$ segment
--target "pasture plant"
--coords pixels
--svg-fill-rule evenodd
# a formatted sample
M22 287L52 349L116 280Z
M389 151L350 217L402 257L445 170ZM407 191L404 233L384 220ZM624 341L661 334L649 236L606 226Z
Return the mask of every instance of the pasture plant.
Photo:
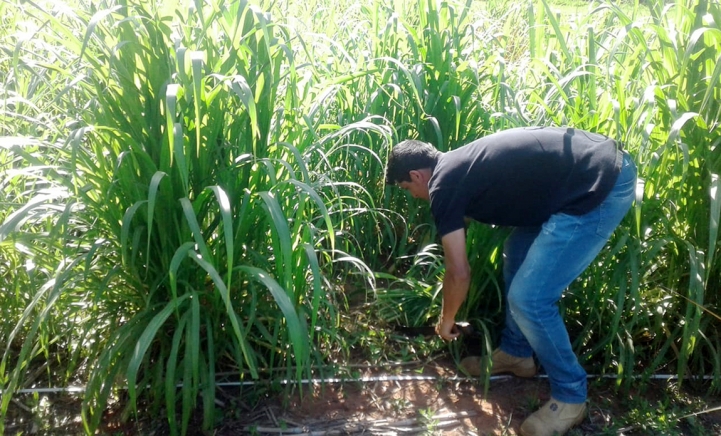
M718 5L711 2L652 3L623 9L611 4L589 5L588 14L566 21L546 2L540 1L506 6L507 13L489 18L483 14L450 13L451 3L421 2L414 17L395 12L379 19L379 8L368 11L367 23L387 22L387 26L371 25L372 29L384 29L367 37L366 41L377 41L403 55L392 58L400 73L387 76L386 67L370 70L382 91L370 94L373 102L384 95L387 101L372 107L393 122L399 137L412 136L432 142L442 149L452 148L490 129L532 124L570 125L614 136L623 142L639 164L641 181L635 207L594 265L572 287L561 305L584 361L601 371L614 370L626 381L638 371L648 375L675 360L677 374L699 373L719 375L718 335L716 330L718 259L718 115L717 95L719 91ZM475 275L465 314L484 326L500 323L500 248L504 233L473 224L469 229L469 253ZM384 208L408 211L407 233L389 232L400 259L412 259L436 240L424 207L393 192L386 192ZM456 122L446 119L437 130L429 101L452 87L453 81L469 84L471 104L458 105L459 111L439 110L479 129L464 135L447 134ZM394 262L389 269L403 278L378 294L394 314L385 314L392 319L407 319L408 305L399 305L396 284L408 283L409 262ZM458 40L465 57L449 58L448 79L441 87L430 86L441 74L445 58L453 53ZM411 320L428 322L438 308L437 300L423 303L431 312ZM425 280L410 287L420 296L426 293L429 283ZM397 118L398 113L421 113L420 120ZM462 80L466 65L474 72L474 81ZM461 95L452 93L435 101L456 101ZM368 49L350 59L357 60L379 51ZM480 118L468 117L479 107L486 115ZM395 101L410 109L395 111ZM434 20L425 21L429 7ZM368 77L356 80L367 87ZM339 28L338 39L343 39L345 30ZM347 47L361 46L354 39ZM424 26L419 34L413 24ZM402 130L413 125L417 132Z
M131 409L139 397L151 399L151 410L164 406L171 432L185 433L198 399L202 399L205 429L213 425L216 368L234 368L240 379L259 377L262 371L284 366L288 379L309 376L311 361L322 359L324 347L338 341L336 306L330 272L342 278L346 263L362 266L355 258L340 251L344 215L364 213L364 191L357 185L340 184L320 174L335 145L343 155L342 139L354 132L388 142L387 128L363 122L320 136L287 128L286 119L275 103L287 100L289 113L294 111L295 73L287 37L260 8L240 2L225 8L202 7L181 13L175 31L166 25L164 12L138 4L112 6L89 15L68 15L32 6L14 6L47 26L48 39L62 40L72 60L89 68L78 85L88 98L86 112L68 128L67 137L49 157L59 162L44 179L65 189L62 199L36 197L4 218L2 237L18 249L23 238L30 239L44 222L28 212L46 207L56 211L69 196L63 213L45 219L59 226L76 208L88 227L78 231L91 243L73 250L62 234L49 240L65 245L57 269L31 298L26 308L7 337L10 344L21 344L21 352L7 347L1 363L8 393L21 384L25 369L39 351L50 362L52 349L39 330L57 325L51 318L70 314L59 302L69 291L95 309L82 314L93 318L78 321L81 333L75 350L89 359L83 415L88 433L96 429L118 379L127 386ZM13 162L22 158L29 171L40 172L47 162L24 150L11 150ZM33 186L22 180L12 185L31 194ZM99 276L89 274L96 264L105 270ZM2 412L6 411L11 395L3 395ZM176 418L176 403L182 404L180 419ZM20 135L7 142L23 143ZM33 286L31 280L14 287ZM96 345L83 350L86 340Z
M584 15L564 20L546 0L476 6L476 2L326 1L311 7L302 2L145 2L127 0L87 4L7 2L0 5L0 189L0 281L3 351L0 367L0 417L6 414L13 391L42 379L50 383L87 382L82 413L88 434L98 429L107 402L127 388L129 412L142 400L155 412L162 410L171 433L188 433L192 413L202 409L204 429L214 426L216 373L230 371L238 381L269 378L302 379L328 361L343 362L356 340L342 323L349 304L344 287L368 289L367 300L381 322L421 325L434 322L440 308L442 252L426 206L384 185L383 168L391 144L414 136L447 151L502 127L544 124L569 125L618 137L635 158L642 180L634 208L594 264L572 286L560 304L584 364L628 380L664 369L680 376L707 374L721 378L721 354L718 331L720 255L718 247L721 91L721 9L716 2L681 0L620 8L612 3L591 4ZM481 330L487 351L501 330L502 244L507 231L473 223L468 227L469 255L474 273L468 300L460 315Z

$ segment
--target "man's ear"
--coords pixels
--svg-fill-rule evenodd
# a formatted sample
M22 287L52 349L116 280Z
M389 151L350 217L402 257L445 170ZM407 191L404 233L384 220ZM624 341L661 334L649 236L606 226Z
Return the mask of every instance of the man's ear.
M409 173L410 179L411 177L411 182L417 182L422 180L423 178L423 174L418 170L410 170Z
M412 182L428 183L431 177L432 173L430 169L419 169L415 170L408 171Z

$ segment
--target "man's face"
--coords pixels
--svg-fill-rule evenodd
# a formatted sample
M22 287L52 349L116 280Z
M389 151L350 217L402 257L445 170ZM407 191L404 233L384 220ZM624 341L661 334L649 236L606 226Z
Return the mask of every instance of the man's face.
M415 198L422 199L427 201L429 200L428 175L420 171L410 171L411 181L403 181L398 184L399 187L407 191Z

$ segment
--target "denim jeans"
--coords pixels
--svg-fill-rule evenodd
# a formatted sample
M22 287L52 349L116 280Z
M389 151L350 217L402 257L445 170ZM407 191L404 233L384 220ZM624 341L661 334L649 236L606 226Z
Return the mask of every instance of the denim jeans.
M580 403L586 401L587 389L587 375L573 351L570 339L557 305L563 292L588 266L604 246L629 209L635 196L636 168L630 156L624 152L621 172L613 189L601 204L586 214L577 216L560 213L552 215L545 224L535 227L516 227L505 242L503 271L505 283L506 311L506 324L502 334L500 348L508 354L519 357L536 356L548 375L553 398L566 403Z

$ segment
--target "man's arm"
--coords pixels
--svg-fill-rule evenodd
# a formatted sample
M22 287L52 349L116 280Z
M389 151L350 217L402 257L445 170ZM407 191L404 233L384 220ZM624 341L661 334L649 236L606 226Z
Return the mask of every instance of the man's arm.
M455 339L460 333L453 331L455 316L467 295L470 283L470 268L467 257L466 246L465 229L460 229L442 236L442 244L444 249L445 265L445 273L442 292L443 298L442 315L436 329L438 334L445 340Z

